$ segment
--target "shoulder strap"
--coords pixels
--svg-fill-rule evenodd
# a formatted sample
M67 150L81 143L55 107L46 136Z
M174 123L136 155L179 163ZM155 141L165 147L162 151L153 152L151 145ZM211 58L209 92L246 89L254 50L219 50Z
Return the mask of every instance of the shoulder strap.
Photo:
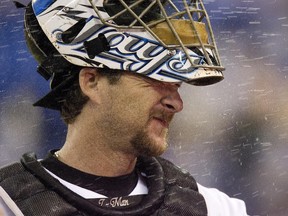
M3 168L0 171L0 185L17 205L24 215L34 216L45 215L51 215L51 209L55 210L54 211L53 216L63 216L70 215L76 216L84 215L77 211L77 209L70 205L53 191L49 190L41 181L28 171L24 168L26 167L22 164L18 162Z
M161 163L165 175L165 179L166 183L171 185L174 184L178 185L185 188L189 188L193 190L198 192L198 187L196 181L189 172L184 170L165 159L160 157L156 159Z
M163 215L167 216L174 215L204 216L207 216L207 208L205 200L203 196L199 193L196 181L191 175L191 174L182 170L169 161L162 158L156 158L162 166L164 174L164 180L166 184L166 190L164 203L165 208L161 209Z

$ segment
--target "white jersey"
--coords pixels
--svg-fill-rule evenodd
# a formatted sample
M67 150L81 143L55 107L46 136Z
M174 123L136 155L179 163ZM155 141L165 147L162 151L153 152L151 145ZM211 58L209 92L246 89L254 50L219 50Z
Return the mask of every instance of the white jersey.
M207 188L197 183L199 192L203 195L204 199L205 199L208 212L208 216L245 216L249 215L246 212L246 207L244 201L234 198L229 197L229 196L222 192L214 188Z

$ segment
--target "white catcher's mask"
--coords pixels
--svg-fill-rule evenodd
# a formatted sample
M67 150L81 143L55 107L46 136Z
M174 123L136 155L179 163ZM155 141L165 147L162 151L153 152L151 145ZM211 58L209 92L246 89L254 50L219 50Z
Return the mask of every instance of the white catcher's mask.
M215 83L223 79L222 73L224 69L221 63L208 16L203 4L202 0L116 0L32 0L32 8L42 29L59 53L72 64L85 67L103 67L134 72L145 75L154 79L167 82L185 82L196 85L206 85Z

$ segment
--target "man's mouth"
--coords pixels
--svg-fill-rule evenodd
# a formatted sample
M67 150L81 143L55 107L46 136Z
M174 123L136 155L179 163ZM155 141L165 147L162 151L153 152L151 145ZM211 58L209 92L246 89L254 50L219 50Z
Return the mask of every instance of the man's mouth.
M155 117L154 115L153 119L160 123L163 127L168 128L169 126L169 121L164 118L160 117Z

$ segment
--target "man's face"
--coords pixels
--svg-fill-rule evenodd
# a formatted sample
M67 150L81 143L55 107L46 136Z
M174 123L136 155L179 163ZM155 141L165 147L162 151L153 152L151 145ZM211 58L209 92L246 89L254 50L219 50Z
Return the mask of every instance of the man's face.
M110 138L112 145L111 147L115 150L119 150L134 154L137 156L141 155L152 156L159 156L167 149L167 135L169 125L175 113L180 112L183 107L183 103L178 91L180 84L178 83L165 83L141 76L127 73L124 73L117 84L111 85L106 89L102 109L102 114L101 127L105 130L106 138Z

